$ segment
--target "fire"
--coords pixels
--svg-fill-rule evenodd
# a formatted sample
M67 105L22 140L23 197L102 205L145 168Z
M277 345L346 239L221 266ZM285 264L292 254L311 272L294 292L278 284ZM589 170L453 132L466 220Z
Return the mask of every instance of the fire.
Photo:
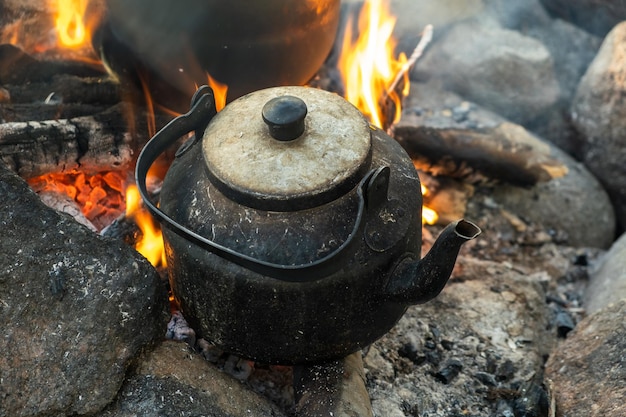
M359 37L354 41L351 29L352 22L348 22L339 64L344 82L346 100L351 102L365 114L373 125L383 128L398 120L401 112L401 98L395 90L400 73L405 78L403 94L408 94L409 83L406 69L407 59L404 54L394 57L395 42L391 35L396 19L389 13L387 4L382 0L367 0L358 21ZM155 266L165 266L165 258L161 229L143 206L136 185L127 186L126 177L118 173L106 173L89 176L78 173L70 174L54 174L29 181L35 190L51 189L65 194L76 201L83 213L90 221L105 216L109 219L107 223L94 225L100 230L125 211L127 217L133 219L142 232L142 236L135 248ZM61 46L69 48L79 48L90 44L92 22L86 17L89 0L50 0L56 11L56 33ZM208 83L214 91L217 110L221 110L226 104L228 86L219 82L207 74ZM423 223L434 224L437 220L437 213L427 207L423 207ZM15 27L10 31L2 31L3 38L16 42L20 27ZM154 105L151 99L148 86L144 83L148 113L153 115ZM392 118L387 115L385 100L393 100L395 113ZM148 116L149 135L153 136L156 130L154 116ZM427 190L423 189L422 193L427 195Z
M38 192L48 191L65 195L75 202L85 217L99 230L108 225L123 212L124 208L123 192L126 181L126 175L116 171L105 172L92 175L76 171L67 173L53 173L29 179L28 182L32 189Z
M140 195L136 185L130 185L126 190L126 217L133 219L142 232L142 236L135 246L135 249L140 253L154 266L165 266L166 263L161 230L148 211L143 208Z
M156 134L156 118L154 110L155 104L153 100L152 96L150 92L149 86L142 74L138 74L145 100L146 110L146 119L148 134L150 138ZM129 124L131 126L131 130L134 131L134 122L131 121L134 119L134 113L128 116Z
M88 0L53 0L56 4L56 13L55 26L59 41L62 46L70 48L78 48L83 46L90 41L90 36L84 21L88 3Z
M18 21L13 23L6 26L0 30L0 43L4 44L8 44L17 45L20 43L20 34L22 30L22 22Z
M91 46L91 36L95 28L104 14L104 3L100 1L84 0L44 0L46 4L42 8L46 16L45 20L32 16L25 16L18 20L11 22L0 28L0 43L7 43L15 45L30 54L44 54L53 51L52 56L80 60L95 65L101 64Z
M384 128L400 120L402 99L395 90L398 81L404 79L402 97L408 95L410 86L407 68L409 61L405 55L401 53L398 58L394 58L395 41L391 35L397 19L390 14L388 4L381 0L366 0L360 14L358 23L359 37L353 41L352 22L348 20L338 64L345 88L345 98L359 109L377 127ZM435 224L438 219L437 211L425 206L422 210L422 221L426 224ZM384 108L386 99L392 100L394 113L390 121ZM427 196L428 190L422 184L422 194ZM419 45L414 53L421 53Z
M221 83L213 78L210 74L207 73L208 84L212 89L214 93L215 98L216 110L220 111L224 108L226 104L228 87L226 84Z
M359 36L357 40L353 42L352 22L348 21L342 45L342 52L339 59L339 69L341 73L345 89L345 98L365 114L375 126L382 128L385 126L385 112L380 105L388 98L394 101L395 111L392 122L398 121L401 113L401 99L394 90L393 86L396 76L402 71L407 60L406 55L400 54L398 58L394 58L395 41L392 36L396 20L389 12L388 5L381 0L369 0L364 3L358 22ZM405 90L402 94L408 94L409 83L405 82Z
M422 222L426 224L432 225L436 224L439 218L438 213L434 210L424 205L422 209ZM428 188L425 185L421 184L421 191L423 196L427 196L429 192Z
M32 189L39 193L44 192L52 192L63 195L74 201L81 210L82 214L90 221L97 230L101 230L110 224L124 212L127 218L132 218L141 231L142 237L135 245L135 249L139 252L155 266L165 266L165 260L161 231L159 226L142 206L140 196L135 185L126 186L127 181L126 174L116 171L112 171L90 175L80 172L46 174L28 181Z

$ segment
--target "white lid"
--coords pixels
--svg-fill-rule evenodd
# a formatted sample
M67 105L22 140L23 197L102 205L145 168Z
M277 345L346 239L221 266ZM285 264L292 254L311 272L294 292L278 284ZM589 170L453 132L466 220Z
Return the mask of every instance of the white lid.
M243 204L265 209L280 210L291 210L314 206L333 200L353 187L359 181L370 158L371 137L369 124L359 110L338 95L317 89L305 87L276 87L251 93L232 102L216 115L206 129L202 142L204 158L211 177L225 194ZM297 120L295 127L285 125L285 129L295 129L294 138L275 139L270 132L271 121L263 121L268 112L276 114L275 102L263 108L270 100L283 96L292 96L300 99L305 103L304 114L304 131L298 136ZM293 124L294 120L288 114L287 121L278 116L277 123ZM282 131L282 126L274 126L273 130ZM281 111L281 99L277 108Z

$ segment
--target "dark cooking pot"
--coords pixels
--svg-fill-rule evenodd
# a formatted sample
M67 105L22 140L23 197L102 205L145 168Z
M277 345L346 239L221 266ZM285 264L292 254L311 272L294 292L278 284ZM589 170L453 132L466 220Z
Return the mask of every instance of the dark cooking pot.
M214 78L229 86L229 99L258 89L281 85L303 85L317 72L330 51L334 41L340 15L340 0L265 0L261 1L187 0L106 0L108 11L108 23L114 36L134 53L133 58L160 74L161 78L179 87L181 91L187 92L190 86L206 83L206 70Z
M186 318L201 336L228 351L262 362L292 364L341 357L368 345L386 333L404 313L408 305L428 301L441 291L450 275L461 244L479 235L480 228L462 219L444 230L426 257L420 261L421 237L421 185L411 160L395 140L369 124L356 108L337 95L307 87L280 87L253 92L233 102L215 116L211 90L203 86L197 93L190 112L172 121L145 146L138 160L136 173L138 186L149 209L162 222L171 288ZM194 129L197 133L181 147L163 182L159 209L147 199L145 184L147 171L157 156L182 135Z

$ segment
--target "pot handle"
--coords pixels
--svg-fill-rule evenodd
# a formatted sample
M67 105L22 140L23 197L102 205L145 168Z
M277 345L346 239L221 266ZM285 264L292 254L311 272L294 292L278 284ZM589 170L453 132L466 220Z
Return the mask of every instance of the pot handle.
M322 278L338 270L353 253L353 244L356 240L356 236L362 236L365 226L366 197L370 200L375 188L372 184L378 183L377 178L388 174L389 167L383 167L370 171L361 181L357 187L357 194L359 201L355 222L349 237L335 251L320 259L306 264L292 265L277 264L261 260L235 251L210 240L190 230L177 222L157 207L149 198L146 183L147 172L157 158L161 154L179 138L192 131L196 130L196 138L201 137L208 123L216 114L213 92L208 86L201 86L192 99L192 106L190 111L172 120L149 140L142 150L137 160L135 174L136 184L146 207L161 223L180 236L197 244L217 255L252 271L284 281L297 282L311 281Z

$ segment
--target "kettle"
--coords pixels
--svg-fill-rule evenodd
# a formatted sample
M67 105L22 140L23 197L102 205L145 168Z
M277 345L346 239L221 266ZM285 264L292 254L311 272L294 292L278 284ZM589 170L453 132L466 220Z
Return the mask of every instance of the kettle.
M136 180L146 206L162 225L171 290L189 324L204 338L224 350L263 363L286 364L312 363L343 357L367 346L388 332L402 316L409 305L426 302L440 293L449 278L461 245L481 234L479 227L463 218L444 229L427 255L420 260L422 199L419 178L410 158L395 140L369 123L356 107L333 93L306 87L276 87L252 92L233 101L217 114L211 89L205 86L196 92L189 112L171 121L146 144L137 161ZM150 200L146 187L146 173L157 157L187 132L195 132L178 150L163 182L159 206Z

